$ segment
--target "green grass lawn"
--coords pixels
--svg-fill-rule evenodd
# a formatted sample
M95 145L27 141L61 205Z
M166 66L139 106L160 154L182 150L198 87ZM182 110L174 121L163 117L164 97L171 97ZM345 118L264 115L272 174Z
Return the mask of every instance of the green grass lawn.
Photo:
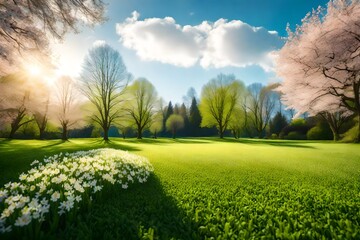
M360 145L352 144L339 144L328 142L259 140L243 139L239 140L210 138L201 139L155 140L151 139L135 140L112 139L109 144L97 139L73 139L67 143L57 140L48 141L26 140L0 140L0 185L16 180L21 172L29 170L31 161L60 152L108 147L126 150L147 157L154 167L154 174L147 183L133 185L126 190L120 189L107 193L103 201L94 203L90 211L77 216L78 220L63 227L54 238L131 239L135 238L156 239L275 239L319 239L323 238L360 239Z

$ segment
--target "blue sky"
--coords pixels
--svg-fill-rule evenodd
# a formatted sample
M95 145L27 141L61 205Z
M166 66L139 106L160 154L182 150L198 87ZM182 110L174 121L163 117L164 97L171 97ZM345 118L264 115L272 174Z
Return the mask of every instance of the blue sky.
M290 0L257 0L241 1L229 0L225 1L205 0L108 0L107 15L109 21L92 29L86 28L79 34L68 34L63 42L54 45L55 53L63 72L74 76L78 75L81 69L81 63L89 48L97 41L105 41L120 52L128 69L135 77L144 77L153 83L159 93L166 101L181 102L182 98L190 87L194 87L199 95L202 87L206 82L220 73L232 73L247 84L258 82L265 84L279 80L273 71L274 54L283 45L283 37L286 37L286 24L290 23L292 30L308 12L320 5L325 6L328 1Z

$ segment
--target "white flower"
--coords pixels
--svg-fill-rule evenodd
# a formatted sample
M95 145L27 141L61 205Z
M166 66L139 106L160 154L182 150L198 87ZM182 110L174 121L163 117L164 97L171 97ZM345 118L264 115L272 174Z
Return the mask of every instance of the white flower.
M11 232L12 231L12 227L10 226L6 227L2 226L0 228L0 233Z
M1 218L6 218L10 216L13 212L14 210L13 209L5 208L2 213L1 216Z
M32 166L39 163L39 162L40 161L37 160L33 161L30 165Z
M6 198L8 195L8 191L6 190L0 190L0 202L2 202L2 200Z
M23 215L30 214L30 208L27 206L25 206L21 211L21 212Z
M55 191L51 196L51 200L52 202L56 202L60 197L60 193L57 191Z
M80 182L75 182L74 187L75 190L82 193L85 191L83 187L78 183Z
M26 174L22 173L19 177L20 182L21 181L26 180L27 176Z
M40 206L40 205L37 198L36 198L32 199L32 200L28 205L31 210L36 210L41 207Z
M122 184L122 188L125 189L129 188L128 187L128 185L126 184Z
M82 199L80 195L79 195L75 197L76 202L80 202Z
M16 226L25 226L27 225L31 222L31 218L30 214L26 214L21 216L16 220L15 225Z
M94 193L95 193L101 190L102 188L102 186L95 186L94 189Z

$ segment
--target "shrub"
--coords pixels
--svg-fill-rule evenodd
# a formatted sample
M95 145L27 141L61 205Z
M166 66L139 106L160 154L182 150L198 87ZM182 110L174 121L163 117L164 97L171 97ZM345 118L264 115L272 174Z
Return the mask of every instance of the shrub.
M278 138L277 134L273 133L274 134L271 134L270 138L273 139L278 139Z
M293 131L289 133L285 138L285 139L294 140L306 140L306 135L295 131Z
M290 125L295 127L304 126L306 125L306 123L305 119L299 118L292 120L292 123L291 121Z
M328 126L324 126L323 124L318 124L318 125L312 128L308 131L306 135L308 140L331 140L333 137L332 133Z
M354 142L354 141L357 137L358 127L356 122L355 126L354 126L347 131L342 135L342 142Z

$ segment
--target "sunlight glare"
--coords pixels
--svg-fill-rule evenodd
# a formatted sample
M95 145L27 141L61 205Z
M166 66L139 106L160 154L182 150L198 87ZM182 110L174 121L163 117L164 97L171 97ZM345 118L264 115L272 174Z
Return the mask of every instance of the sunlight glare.
M42 72L40 67L36 65L29 65L27 68L27 70L31 76L39 76L41 73Z

